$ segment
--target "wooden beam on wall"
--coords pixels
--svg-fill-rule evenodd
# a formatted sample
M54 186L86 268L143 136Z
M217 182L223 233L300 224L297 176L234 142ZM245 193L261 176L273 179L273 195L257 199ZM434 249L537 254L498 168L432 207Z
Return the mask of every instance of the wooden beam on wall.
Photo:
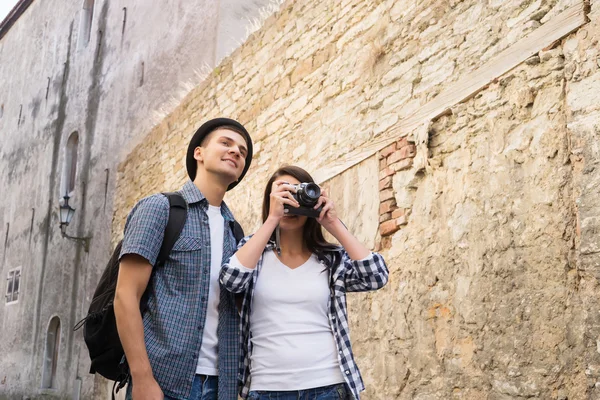
M588 1L580 1L575 5L570 7L491 59L476 70L467 74L441 92L433 99L419 108L414 114L401 120L387 131L358 148L326 165L316 171L315 176L316 181L322 183L332 178L373 155L395 141L400 137L408 135L416 128L448 112L450 108L459 103L470 99L492 82L516 67L530 57L536 54L556 41L563 38L588 22L587 14L589 7Z

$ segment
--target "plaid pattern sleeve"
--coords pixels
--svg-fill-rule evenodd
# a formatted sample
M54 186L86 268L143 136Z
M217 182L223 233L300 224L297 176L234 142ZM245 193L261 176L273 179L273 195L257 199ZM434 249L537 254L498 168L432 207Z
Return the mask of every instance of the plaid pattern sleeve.
M369 256L361 260L352 260L344 250L342 257L345 270L344 281L345 279L345 288L347 292L358 292L376 290L381 288L388 283L389 273L385 262L383 258L379 253L371 252Z
M222 265L220 275L220 282L227 291L234 293L241 293L246 291L248 287L254 271L250 269L243 267L234 255L229 260L228 262ZM238 249L242 247L249 239L251 237L244 237L238 245Z
M137 203L128 216L125 227L124 236L120 257L129 254L137 254L148 260L149 263L154 266L161 248L165 230L169 216L169 201L162 193L144 198Z

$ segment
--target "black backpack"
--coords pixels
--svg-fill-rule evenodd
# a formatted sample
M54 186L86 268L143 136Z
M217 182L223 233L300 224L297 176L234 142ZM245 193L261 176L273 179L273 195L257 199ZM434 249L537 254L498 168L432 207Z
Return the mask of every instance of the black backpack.
M84 339L90 355L91 363L90 373L97 373L110 380L115 381L115 387L118 383L117 391L127 383L129 376L127 364L122 362L124 358L124 352L118 334L114 312L113 305L119 268L119 258L122 245L122 240L117 245L102 275L94 293L87 316L75 325L74 331L84 327ZM165 231L164 237L155 268L163 266L167 259L184 226L187 216L187 204L179 192L173 193L162 193L168 198L170 206L168 222ZM244 235L242 227L234 220L229 224L238 243ZM140 300L140 309L143 315L147 308L148 288Z

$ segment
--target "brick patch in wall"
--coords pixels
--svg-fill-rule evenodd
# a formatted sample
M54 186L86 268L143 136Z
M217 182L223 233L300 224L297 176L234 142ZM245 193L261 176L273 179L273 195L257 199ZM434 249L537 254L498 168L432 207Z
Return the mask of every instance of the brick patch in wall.
M379 175L380 205L380 216L379 220L380 224L380 233L383 237L391 235L397 231L408 222L407 218L408 210L397 207L394 191L392 187L392 180L395 173L399 171L411 168L413 164L413 160L416 155L416 146L404 137L382 149L379 154L380 171Z

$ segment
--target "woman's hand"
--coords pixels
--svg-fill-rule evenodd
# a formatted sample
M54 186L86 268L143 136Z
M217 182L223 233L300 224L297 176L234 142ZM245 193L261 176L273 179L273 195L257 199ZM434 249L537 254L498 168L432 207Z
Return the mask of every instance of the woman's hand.
M339 221L335 207L334 202L329 198L325 189L322 189L320 198L314 208L317 209L322 206L323 207L319 216L317 220L326 230L333 234L332 229L333 226L339 223Z
M247 242L237 251L236 256L241 265L247 268L251 269L255 268L265 247L276 229L280 221L286 213L284 206L287 205L298 208L299 204L293 197L292 192L296 191L294 186L281 180L278 180L272 183L272 188L269 199L269 213L268 217L263 224Z
M296 191L295 187L282 180L278 180L273 183L270 198L270 203L269 216L279 221L286 213L284 207L286 204L293 207L298 207L300 206L291 193Z

